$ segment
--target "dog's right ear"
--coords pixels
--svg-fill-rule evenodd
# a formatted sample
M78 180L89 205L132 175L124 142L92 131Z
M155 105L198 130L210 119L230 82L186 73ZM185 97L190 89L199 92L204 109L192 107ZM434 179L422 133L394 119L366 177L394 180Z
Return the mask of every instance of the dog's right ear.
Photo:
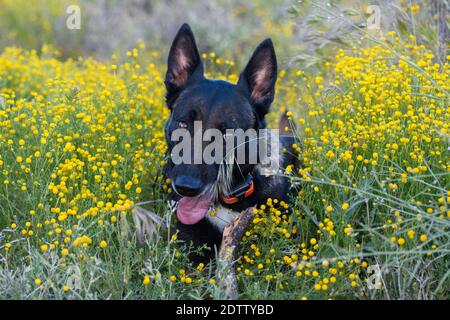
M191 81L203 76L203 66L197 47L193 33L189 25L185 23L180 28L171 46L168 58L168 67L165 79L165 85L167 90L167 94L166 98L169 108L172 108L172 105L184 87Z

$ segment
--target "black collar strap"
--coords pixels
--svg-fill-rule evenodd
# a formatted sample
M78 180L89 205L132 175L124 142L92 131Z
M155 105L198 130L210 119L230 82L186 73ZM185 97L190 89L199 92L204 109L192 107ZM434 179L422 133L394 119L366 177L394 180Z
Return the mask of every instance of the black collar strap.
M245 180L238 184L226 195L222 194L221 196L221 200L226 204L234 204L251 195L254 191L254 187L253 176L249 173L246 178Z

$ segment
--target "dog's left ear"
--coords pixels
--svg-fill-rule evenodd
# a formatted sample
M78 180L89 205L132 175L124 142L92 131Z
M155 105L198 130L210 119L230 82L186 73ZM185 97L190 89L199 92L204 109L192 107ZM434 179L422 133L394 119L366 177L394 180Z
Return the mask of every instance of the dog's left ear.
M203 76L203 67L192 30L186 22L180 28L171 46L168 58L168 69L165 78L165 85L167 89L167 100L170 108L179 93L187 84L193 78Z
M266 39L256 48L246 67L240 76L238 85L244 88L249 95L249 98L261 119L262 119L269 110L270 105L273 101L275 92L275 86L277 75L277 62L274 47L271 39Z

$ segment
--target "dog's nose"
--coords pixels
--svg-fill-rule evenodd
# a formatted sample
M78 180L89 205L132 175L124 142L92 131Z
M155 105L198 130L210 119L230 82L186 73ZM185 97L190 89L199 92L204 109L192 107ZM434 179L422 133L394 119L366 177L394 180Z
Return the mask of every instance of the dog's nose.
M174 187L176 192L181 195L191 197L199 195L201 191L202 184L200 180L198 179L186 176L179 176L181 177L177 177L174 181Z

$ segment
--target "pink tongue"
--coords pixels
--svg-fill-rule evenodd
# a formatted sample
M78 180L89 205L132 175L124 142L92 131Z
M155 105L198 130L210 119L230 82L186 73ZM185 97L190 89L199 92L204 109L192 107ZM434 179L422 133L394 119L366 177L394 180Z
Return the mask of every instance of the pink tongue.
M181 198L178 204L177 212L177 216L180 222L187 225L195 224L196 223L203 219L208 210L211 204L210 195L206 194L198 197L185 197Z

